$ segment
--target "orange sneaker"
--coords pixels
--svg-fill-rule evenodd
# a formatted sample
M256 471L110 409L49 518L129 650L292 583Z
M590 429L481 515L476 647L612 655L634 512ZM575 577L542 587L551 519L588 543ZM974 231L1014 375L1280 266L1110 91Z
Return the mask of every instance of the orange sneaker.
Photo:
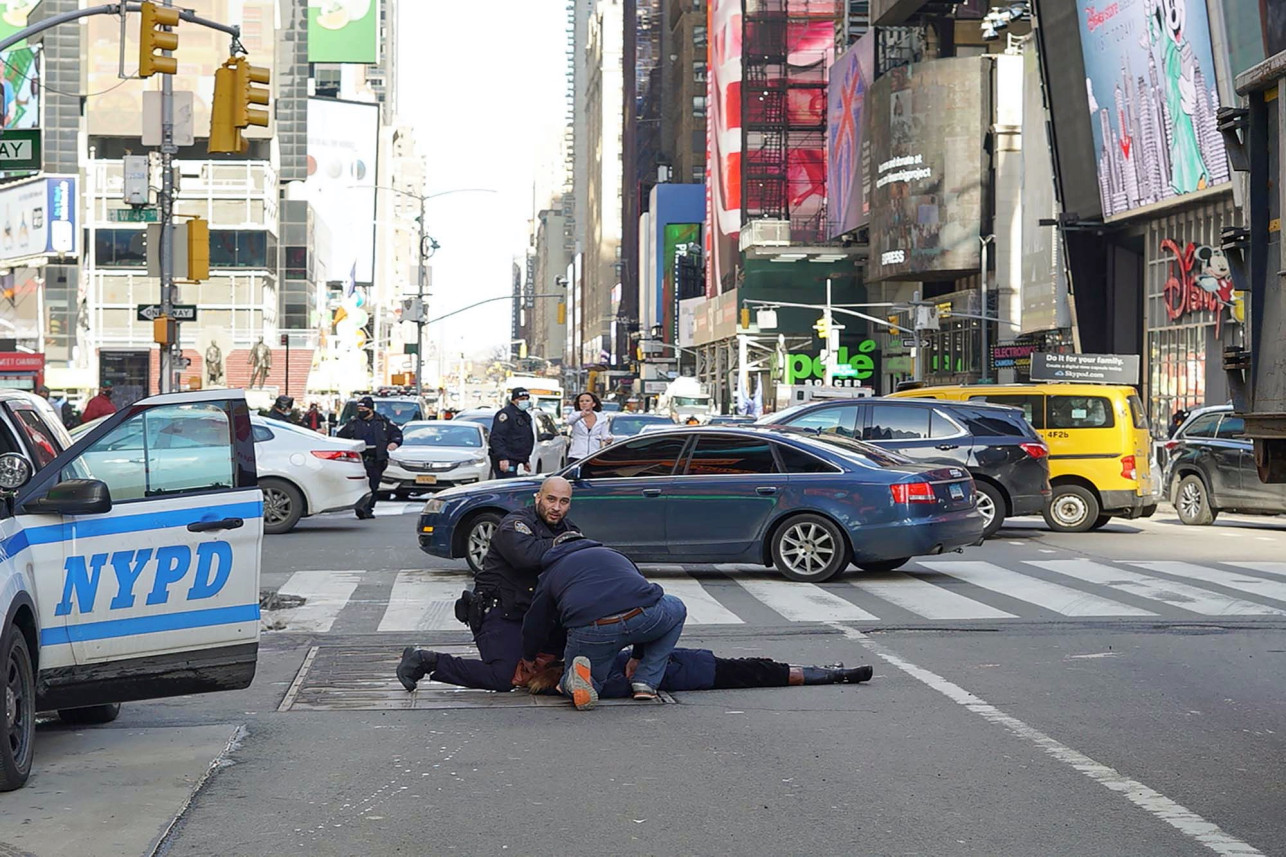
M577 710L590 710L597 704L598 695L592 680L590 660L586 657L580 656L573 660L566 686L566 690L569 694Z

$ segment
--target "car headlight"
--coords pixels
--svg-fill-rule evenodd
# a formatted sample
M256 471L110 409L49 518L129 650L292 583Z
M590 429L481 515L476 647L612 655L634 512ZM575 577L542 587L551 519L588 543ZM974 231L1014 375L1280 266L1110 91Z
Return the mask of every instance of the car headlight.
M428 500L423 510L423 514L438 514L442 512L447 504L445 500L435 498Z
M488 463L489 459L486 455L483 455L478 457L471 460L471 464L480 465Z

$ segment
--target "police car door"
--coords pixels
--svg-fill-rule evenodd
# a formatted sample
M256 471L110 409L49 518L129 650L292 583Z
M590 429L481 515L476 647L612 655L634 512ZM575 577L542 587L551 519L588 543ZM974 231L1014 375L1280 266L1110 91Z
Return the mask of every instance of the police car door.
M108 418L37 474L16 498L17 516L32 550L40 602L42 652L70 648L76 663L71 675L43 676L50 707L147 698L247 686L253 677L259 634L258 590L262 533L262 495L257 487L249 412L239 389L152 396ZM90 509L87 500L100 485L110 492L110 509Z

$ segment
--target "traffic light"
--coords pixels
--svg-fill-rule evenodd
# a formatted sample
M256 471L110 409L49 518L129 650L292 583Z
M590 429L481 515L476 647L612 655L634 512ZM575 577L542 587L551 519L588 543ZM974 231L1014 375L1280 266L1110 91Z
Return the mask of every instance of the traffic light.
M180 9L158 6L150 0L143 0L140 10L141 18L139 41L139 78L147 78L157 73L172 74L177 73L177 59L171 56L158 55L159 51L175 51L178 46L178 35L167 28L176 27L180 21Z
M899 336L902 332L899 322L899 315L895 314L891 314L887 316L889 324L888 332L892 336Z
M557 324L561 326L566 324L567 320L567 304L560 300L557 306Z
M942 321L951 317L952 308L952 304L950 301L947 301L936 304L938 312L938 318Z
M192 218L185 223L186 229L187 244L186 248L187 262L187 280L193 282L203 281L209 278L209 264L210 250L208 221L200 218Z
M226 64L215 70L214 96L211 113L211 126L208 144L208 153L222 153L245 154L249 149L248 143L242 136L240 128L235 124L236 75L233 69Z
M813 326L814 329L817 333L819 338L823 340L827 340L829 336L829 324L825 315L816 321Z
M270 82L270 70L266 68L251 66L245 57L238 57L228 62L232 65L235 75L234 119L233 124L240 128L251 126L268 127L270 119L269 111L251 105L267 106L270 99L267 87Z

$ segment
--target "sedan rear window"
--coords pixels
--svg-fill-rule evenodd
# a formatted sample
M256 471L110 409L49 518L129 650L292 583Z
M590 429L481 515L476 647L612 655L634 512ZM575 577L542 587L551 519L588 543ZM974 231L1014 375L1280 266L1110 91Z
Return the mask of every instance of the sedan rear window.
M698 440L696 447L690 458L686 471L688 475L732 475L767 474L778 472L771 445L767 440L737 436L726 436L701 435Z
M825 447L831 447L832 452L838 450L848 457L862 459L866 462L881 467L894 466L912 463L911 459L890 451L876 447L870 444L833 434L798 436L800 441L806 444L819 444Z

